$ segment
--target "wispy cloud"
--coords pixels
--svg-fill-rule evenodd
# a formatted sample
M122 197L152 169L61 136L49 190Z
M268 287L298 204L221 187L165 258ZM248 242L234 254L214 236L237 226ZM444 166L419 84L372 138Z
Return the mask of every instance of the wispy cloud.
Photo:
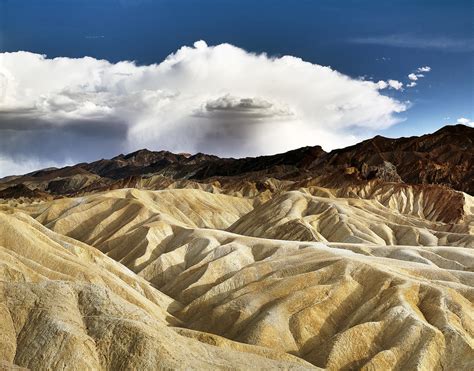
M420 72L429 72L431 71L431 67L429 66L422 66L424 67L420 67L415 71Z
M474 38L454 38L442 36L432 37L417 36L410 34L393 34L391 35L383 35L363 37L350 39L350 42L360 44L382 45L394 47L409 48L429 49L453 52L469 52L474 51Z

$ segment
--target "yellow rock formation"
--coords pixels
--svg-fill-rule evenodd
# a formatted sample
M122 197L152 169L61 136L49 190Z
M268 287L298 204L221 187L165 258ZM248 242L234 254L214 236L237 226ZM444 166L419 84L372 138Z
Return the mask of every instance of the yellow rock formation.
M292 369L323 368L331 370L349 369L418 370L474 370L474 269L473 198L460 192L432 195L429 190L406 186L327 189L309 186L288 192L276 184L267 200L250 192L223 194L219 185L208 189L170 189L159 191L124 189L52 201L0 207L0 359L5 365L41 369L154 369L159 368ZM449 197L450 205L432 203L432 198Z

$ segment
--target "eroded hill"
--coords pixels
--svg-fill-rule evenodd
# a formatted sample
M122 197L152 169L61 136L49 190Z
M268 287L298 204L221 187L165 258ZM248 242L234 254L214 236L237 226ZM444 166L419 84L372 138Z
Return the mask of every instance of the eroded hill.
M474 273L472 197L455 191L449 200L459 213L448 213L442 204L430 208L424 203L430 196L409 188L387 194L374 184L370 190L308 188L282 193L265 202L260 199L217 194L199 189L171 189L160 191L124 189L74 198L66 198L45 202L4 206L5 225L15 225L2 230L2 245L22 263L3 258L8 267L4 276L10 295L31 297L32 305L21 302L7 308L6 315L12 328L9 337L11 352L7 361L26 366L38 361L39 354L51 360L53 352L84 352L74 338L91 339L89 362L99 368L113 367L116 358L135 367L179 367L161 353L155 358L143 355L163 343L164 348L181 366L210 343L219 347L188 366L246 368L245 364L255 358L254 368L320 367L330 369L471 369L474 365ZM72 343L65 349L55 340L62 330L54 330L47 348L31 355L28 349L39 340L34 336L23 343L25 320L16 319L16 312L33 313L37 305L46 305L47 318L37 318L30 333L53 331L51 323L73 323L69 330ZM115 326L128 335L128 340L112 340ZM90 311L101 314L91 325L83 317ZM220 347L237 351L222 355ZM54 255L67 256L67 264ZM109 316L118 324L111 327ZM290 354L307 363L299 363Z

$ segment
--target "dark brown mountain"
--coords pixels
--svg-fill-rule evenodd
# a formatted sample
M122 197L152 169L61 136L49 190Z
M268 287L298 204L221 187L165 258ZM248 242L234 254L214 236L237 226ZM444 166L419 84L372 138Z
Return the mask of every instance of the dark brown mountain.
M472 194L474 190L474 129L463 125L447 126L434 133L416 137L393 139L378 136L353 146L331 152L324 160L324 166L334 167L353 166L365 176L370 177L376 174L364 173L364 169L380 166L387 162L394 165L398 174L404 182L414 184L442 184Z
M347 185L363 183L375 179L386 182L417 184L439 184L474 195L474 129L463 125L445 126L434 133L416 137L394 139L378 136L355 145L327 153L319 146L301 148L280 154L241 159L225 158L200 153L194 155L173 153L165 151L154 152L144 149L126 155L122 154L111 159L104 159L90 163L83 163L59 169L47 169L16 177L10 177L0 180L0 190L21 184L32 190L37 190L56 195L67 195L133 186L138 187L144 184L154 189L179 181L184 181L210 184L216 182L225 187L226 184L246 184L250 182L258 192L268 189L266 180L270 178L292 181L296 184L303 182L329 187L342 187ZM146 181L155 176L161 176L159 181ZM11 197L19 197L20 192L17 188Z
M48 193L41 191L38 189L31 189L23 184L17 184L7 188L0 191L0 199L10 199L25 198L43 200L50 200L54 198Z

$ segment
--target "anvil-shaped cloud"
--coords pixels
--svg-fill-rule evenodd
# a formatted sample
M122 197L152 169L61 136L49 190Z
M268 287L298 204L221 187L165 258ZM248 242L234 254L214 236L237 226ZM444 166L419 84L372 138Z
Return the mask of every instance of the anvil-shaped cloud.
M344 146L361 139L356 132L369 133L390 126L397 121L396 114L406 110L407 105L380 93L381 87L374 82L351 78L332 69L290 56L275 58L262 54L254 54L228 44L209 46L202 40L189 47L183 47L159 64L141 66L129 61L114 63L87 57L77 59L67 58L49 59L45 56L26 52L0 53L0 175L25 171L38 166L90 160L144 147L177 151L212 153L227 156L244 156L285 151L299 146L320 144L326 149Z

